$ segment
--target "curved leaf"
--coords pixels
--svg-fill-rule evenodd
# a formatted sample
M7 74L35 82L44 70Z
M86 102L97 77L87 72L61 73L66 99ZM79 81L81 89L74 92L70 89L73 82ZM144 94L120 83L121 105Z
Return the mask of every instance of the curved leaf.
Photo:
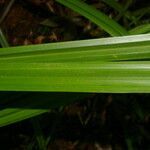
M83 16L87 18L91 21L98 25L99 26L111 35L114 36L124 35L128 35L129 34L125 29L112 19L111 20L108 16L92 7L80 0L55 0L60 3L77 12Z

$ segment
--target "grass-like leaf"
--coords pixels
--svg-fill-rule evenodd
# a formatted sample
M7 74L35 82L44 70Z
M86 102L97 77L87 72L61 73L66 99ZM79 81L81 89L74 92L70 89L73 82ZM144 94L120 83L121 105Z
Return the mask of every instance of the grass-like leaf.
M0 101L0 127L1 127L24 120L50 111L50 109L66 105L78 100L81 100L90 95L92 94L82 93L54 93L44 92L32 93L34 92L26 93L18 92L13 94L12 91L10 94L5 92L6 93L4 97L4 94L0 93L1 100Z
M104 30L110 34L110 35L114 36L127 35L129 34L125 29L112 19L111 20L108 16L92 7L92 6L87 5L87 4L80 0L55 0L60 3L77 12L83 16L87 18L91 21L99 26Z
M109 61L124 60L145 59L149 59L150 57L150 34L146 34L144 35L126 36L122 37L106 38L103 39L87 40L68 42L63 42L50 44L46 44L31 46L23 46L8 48L4 48L0 50L0 62L25 62L30 63L28 62L36 63L41 62L39 63L47 62L45 63L52 62L74 62L95 61Z
M1 24L7 15L13 4L14 4L15 0L10 0L6 8L5 8L3 13L0 18L0 24Z
M130 30L129 32L131 35L133 34L137 35L135 34L139 34L150 33L150 24L144 24L139 26L138 26Z
M126 17L127 19L131 20L135 17L134 16L133 17L129 11L127 11L127 10L129 6L129 5L131 2L131 0L126 2L126 4L127 5L123 6L118 2L115 0L101 0L103 1L108 5L113 8L118 12L119 12L119 15L115 18L117 18L117 20L122 16Z
M104 60L111 61L123 59L127 60L130 59L149 59L150 39L150 34L145 35L131 36L99 39L57 43L29 46L23 46L8 48L2 48L0 51L0 90L5 91L5 90L20 91L59 91L102 92L149 92L149 62L123 62L119 63L109 62L104 62ZM1 97L0 126L3 126L23 120L43 113L47 112L49 108L57 107L69 103L82 97L86 97L87 94L81 95L79 94L69 95L69 93L62 95L58 93L49 93L49 96L41 94L34 96L34 94L16 95L12 96L7 93ZM80 57L85 55L89 57ZM98 52L100 56L96 56ZM89 55L85 54L89 52ZM42 100L46 99L46 101Z
M149 47L150 35L131 36L120 38L120 37L97 40L90 40L58 43L54 44L47 44L32 46L26 46L0 49L0 91L49 91L86 92L150 92L149 61L145 62L103 62L106 61L112 61L142 59L149 59ZM50 93L44 97L42 93L34 96L34 93L16 97L15 96L13 102L11 98L9 100L1 98L0 104L1 108L0 115L0 126L4 126L13 123L47 112L49 108L58 107L66 104L83 97L87 97L87 94L80 95L79 93L69 93L62 95L60 95L65 93ZM95 23L113 36L120 35L126 35L129 33L114 21L101 12L96 10L92 7L78 0L74 1L65 0L56 0L60 3L81 14Z
M0 91L40 91L63 92L94 92L115 93L138 93L136 92L143 93L150 93L150 61L124 62L106 62L96 61L98 62L76 63L18 63L0 63Z
M1 27L0 29L0 45L3 47L9 47L9 45L3 32L2 31Z
M0 127L8 125L16 122L21 121L25 119L33 117L41 114L47 112L47 110L37 109L27 109L17 108L19 109L15 108L6 108L8 109L1 110L0 113Z
M130 26L136 22L136 23L140 21L141 18L145 15L150 15L150 7L149 6L147 7L141 8L137 10L136 10L132 13L134 17L134 20L128 25ZM149 21L148 22L149 24Z
M1 81L0 90L3 91L40 91L63 92L149 92L149 77L147 76L149 73L149 61L129 62L103 62L104 60L111 61L129 60L140 59L150 59L150 34L144 35L123 37L121 38L115 38L103 39L94 41L94 40L81 41L71 42L67 42L51 44L46 44L45 47L43 45L19 47L11 49L7 48L0 50L0 59L1 57L0 66L0 83ZM122 83L122 89L120 87ZM146 66L146 70L144 69Z

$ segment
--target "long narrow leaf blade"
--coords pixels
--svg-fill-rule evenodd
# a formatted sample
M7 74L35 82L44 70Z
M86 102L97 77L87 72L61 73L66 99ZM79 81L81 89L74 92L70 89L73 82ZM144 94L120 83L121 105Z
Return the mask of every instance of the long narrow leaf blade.
M4 48L0 49L0 62L35 62L69 62L73 62L96 61L105 61L103 60L112 61L120 60L149 59L150 57L150 34L146 34L142 35L138 35L130 36L118 37L108 38L89 40L85 40L69 42L62 42L58 43L46 44L31 46L23 46L8 48Z
M39 115L43 113L48 112L49 111L42 109L44 110L40 109L30 109L14 108L8 108L2 111L1 109L0 114L0 127L4 126L17 122L21 121L25 119L26 119Z
M62 63L0 63L0 91L39 91L62 92L95 92L116 93L138 93L136 92L143 93L150 93L150 61L126 62L103 62L99 61L92 63Z
M33 55L38 55L39 53L43 53L43 51L48 52L50 47L50 51L56 50L57 51L66 49L66 43L61 43L60 45L58 43L55 43L58 44L57 46L55 44L49 45L48 43L47 47L43 47L43 45L29 46L29 47L18 47L17 49L15 46L13 49L1 49L0 53L1 53L1 57L0 60L3 60L1 62L0 68L2 68L0 73L1 81L0 82L5 84L5 87L7 86L7 91L10 85L11 87L16 85L19 87L19 90L22 90L22 86L24 86L24 83L26 81L27 78L33 80L33 83L39 83L40 80L42 83L43 79L46 80L47 76L49 76L49 73L50 73L50 78L51 78L53 84L55 79L59 79L58 82L60 83L59 81L70 81L70 76L67 78L68 75L70 75L67 72L64 72L64 70L69 71L71 74L70 74L72 76L73 73L75 73L74 75L76 75L76 72L79 76L81 76L82 78L78 80L82 80L83 78L86 73L88 76L87 78L85 77L87 80L90 79L90 80L85 82L85 80L83 80L82 84L87 85L88 82L91 84L91 81L93 82L93 75L108 75L112 74L113 75L115 71L115 70L111 70L110 72L108 70L105 72L102 71L102 74L99 74L99 71L98 70L91 70L90 68L89 71L86 70L87 72L84 71L83 70L87 69L85 64L80 68L77 69L77 66L76 65L81 63L77 63L75 65L75 70L73 69L73 72L72 72L72 69L67 67L68 69L65 68L60 70L57 67L59 67L60 64L60 68L64 66L61 66L63 64L55 63L58 64L56 65L57 66L56 68L54 67L55 65L54 63L42 63L43 66L41 66L43 68L41 72L40 68L38 68L40 64L40 63L35 63L38 62L40 60L37 58L37 61L35 60L36 57L34 57L35 62L33 61L34 63L29 63L29 60L26 60L29 64L21 62L22 58L24 58L24 55L27 55L25 57L31 57ZM136 64L139 68L136 68L135 64L134 64L134 67L132 68L130 63L130 67L131 67L129 70L131 69L132 70L135 67L137 70L135 72L129 71L129 72L125 73L125 70L122 71L120 70L121 72L118 72L116 74L118 74L121 78L118 78L118 76L117 76L117 81L116 78L114 76L112 76L114 80L111 80L112 81L112 84L110 84L110 80L108 78L104 78L102 76L99 76L98 81L100 81L102 83L101 81L106 80L107 82L104 83L106 88L110 87L113 88L113 86L116 87L120 86L120 82L123 82L123 84L121 84L121 89L124 90L124 92L129 92L129 91L126 91L126 89L128 85L131 88L127 90L132 90L130 92L142 92L144 90L144 92L148 92L149 91L149 64L147 64L147 62L139 62L142 64L143 63L143 66ZM0 122L1 122L0 126L4 126L27 118L41 114L48 110L44 108L44 109L39 108L36 108L37 111L35 111L35 109L32 108L31 109L21 108L23 110L17 109L21 107L18 106L18 108L16 107L16 110L15 107L14 108L12 108L12 104L10 108L8 106L7 109L3 109L0 111L0 115L3 116L3 118L1 117ZM103 39L104 40L102 44L100 44L102 47L107 47L107 43L108 43L108 45L114 44L114 47L116 47L116 43L119 42L121 45L118 45L119 48L122 45L124 46L124 44L126 45L127 44L128 50L130 46L134 43L136 45L133 49L137 49L141 45L143 46L144 45L145 48L140 50L137 53L140 59L143 57L142 55L140 56L139 53L143 53L146 50L148 55L149 54L149 35L140 36L140 39L138 35L138 38L135 38L135 40L134 40L134 37L128 37L129 38L123 39L122 38L120 39L119 37L117 41L117 38L114 39L110 39L110 42L107 41L107 40ZM8 58L10 59L11 58L12 60L10 62L13 62L15 67L15 64L17 65L16 67L16 69L13 70L11 67L13 68L13 64L11 64L6 61L4 61L3 59ZM21 71L18 68L25 67L26 70L26 67L28 68L28 65L30 66L31 65L31 68L29 67L29 70L27 69L27 72L24 72L24 70ZM17 56L19 58L20 56L22 57L20 60L21 63L18 64L14 62L17 62L17 60L15 60L15 57ZM87 41L87 43L85 43L82 41L79 42L82 45L83 48L87 44L87 46L86 47L89 47L89 45L87 43L90 41ZM52 70L49 70L49 69L46 71L46 68L44 68L45 65L48 67L52 65L53 66L52 68L50 67ZM95 62L98 65L102 63L100 62L102 60L98 59ZM56 73L56 78L53 78L53 80L52 80L52 77L53 73ZM62 73L63 76L59 78L57 75L60 73ZM96 85L97 88L97 85L99 82L96 81L97 80L97 77L94 84ZM67 82L66 85L64 84L64 87L62 87L64 91L67 85ZM74 45L72 46L74 48L77 42L73 42ZM129 45L127 43L129 40L132 41ZM77 49L75 49L75 52L76 50L79 49L80 45L77 45L78 48ZM127 74L130 75L130 79L128 77L126 77ZM96 44L99 45L99 39ZM89 72L94 72L93 74L89 74ZM124 76L120 75L118 73L124 74ZM11 82L9 82L9 80L6 80L11 78ZM15 116L14 119L12 117L11 115L14 115ZM137 58L137 55L134 57L135 60ZM68 47L71 45L71 43L67 45ZM105 89L103 88L103 85L101 86L101 89ZM142 70L142 68L144 68L145 65L145 70ZM76 79L76 78L72 78L72 80L77 81L73 79ZM143 58L150 58L149 56ZM64 63L64 65L68 65L67 63ZM48 83L49 84L49 86L52 85L51 83ZM74 66L74 62L73 65L69 63L70 65ZM3 77L6 79L4 82ZM138 45L136 45L140 41L140 43ZM30 52L34 54L30 55ZM14 87L13 90L17 90ZM91 43L88 43L92 45L92 40ZM124 41L124 44L123 44L122 40ZM83 72L78 72L82 70ZM86 91L88 91L88 88L86 89ZM27 103L24 104L28 106ZM10 74L13 75L10 77ZM74 90L77 90L75 87ZM109 60L107 56L107 60ZM117 89L119 91L120 88ZM91 89L89 91L93 91ZM43 101L41 101L43 105ZM22 48L23 52L21 51ZM133 51L129 52L132 53ZM117 52L113 53L116 54ZM21 112L25 111L24 113ZM33 50L30 49L33 48ZM67 49L67 52L69 49ZM21 65L21 66L18 66L18 65ZM92 66L92 69L94 66ZM58 71L58 72L55 72L55 71ZM45 78L45 75L46 75L46 78ZM12 78L14 81L12 81ZM86 84L84 84L84 81ZM47 89L44 89L44 91ZM66 104L66 102L63 103ZM108 82L109 84L107 85ZM68 57L66 57L68 59ZM42 61L43 62L44 59ZM36 65L36 67L34 65ZM101 80L99 80L101 78ZM55 86L57 86L57 84ZM83 85L81 87L82 88ZM100 88L100 86L98 88Z
M28 93L22 93L21 91L22 97L19 96L18 98L14 97L13 100L9 94L7 99L7 97L6 96L5 99L3 99L0 92L1 101L0 99L0 127L8 125L14 123L33 117L51 111L49 110L57 107L64 106L78 100L81 100L88 96L92 95L91 94L83 93L51 93L47 92L33 93L32 92ZM20 95L20 91L18 94L18 92L14 94L16 95Z
M138 26L130 30L129 32L131 35L134 34L132 35L136 34L134 35L139 34L150 33L150 24L145 24Z
M123 7L123 6L119 4L120 3L115 0L101 0L103 1L108 5L113 8L119 12L119 16L124 16L129 19L130 19L134 16L129 16L132 15L127 13L129 12L126 12L128 7Z
M87 5L87 4L80 0L55 0L58 2L64 5L77 12L85 17L89 19L93 22L99 26L111 35L114 36L124 35L128 35L128 32L121 26L116 22L108 17L108 16L101 12L95 9L91 6Z
M9 47L9 45L7 41L5 35L4 37L4 32L3 34L1 27L0 30L0 45L3 47Z

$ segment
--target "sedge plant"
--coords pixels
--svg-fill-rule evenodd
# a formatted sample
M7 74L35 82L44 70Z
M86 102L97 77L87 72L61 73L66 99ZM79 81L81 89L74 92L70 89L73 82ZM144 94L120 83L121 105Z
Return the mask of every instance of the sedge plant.
M0 49L0 87L1 95L0 126L4 126L35 116L45 113L51 108L62 106L74 101L78 99L82 99L90 95L89 93L143 93L150 93L150 87L150 43L149 24L138 27L129 31L120 25L114 20L110 18L102 12L97 10L91 6L80 0L55 0L59 3L77 12L97 25L112 36L116 37L88 40L65 42L28 46L8 47ZM0 39L2 47L8 43L2 35ZM8 96L8 91L14 91L9 95ZM38 91L39 92L43 91L44 93L34 93ZM125 15L128 19L128 11ZM148 33L141 35L136 35L136 34ZM122 15L121 10L119 15ZM35 92L33 93L27 93L29 92Z

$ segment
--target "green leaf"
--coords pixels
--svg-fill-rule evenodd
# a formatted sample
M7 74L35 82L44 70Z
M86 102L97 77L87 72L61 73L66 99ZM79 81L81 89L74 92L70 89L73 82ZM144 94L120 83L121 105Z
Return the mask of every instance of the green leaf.
M5 9L4 7L4 10L1 15L0 18L0 24L2 24L2 23L9 12L15 1L16 0L10 0L6 7Z
M34 118L32 118L31 121L34 131L34 132L38 146L39 150L46 150L47 148L46 149L47 145L46 140L44 135L44 131L43 133L40 123L40 119L36 117Z
M23 62L30 63L28 62L36 63L41 62L39 63L47 62L45 63L56 62L74 62L95 61L113 61L120 60L149 59L150 57L150 34L144 34L146 35L141 35L127 36L121 37L107 38L91 40L87 40L68 42L64 42L48 44L44 44L31 46L23 46L7 48L4 48L0 50L0 62Z
M0 45L3 47L9 47L9 45L6 39L6 37L5 37L3 32L2 31L0 27Z
M69 42L64 42L52 44L46 44L30 46L23 46L8 48L4 48L0 49L0 90L27 91L61 91L98 92L149 92L149 61L145 62L104 62L104 60L111 61L123 59L127 60L130 59L149 59L150 35L146 34L147 35L130 36L100 39ZM0 106L1 106L0 117L0 126L4 126L13 123L38 115L46 112L51 108L58 107L62 105L65 105L80 98L88 96L86 92L84 96L74 92L74 95L68 93L64 96L59 93L51 93L44 95L40 93L38 95L22 93L18 95L18 94L9 95L8 93L4 93L1 97ZM82 53L83 57L86 53L90 53L87 56L86 61L84 61L85 58L80 57ZM65 56L63 61L61 60L63 55ZM91 61L92 56L94 60ZM100 52L99 56L96 55ZM47 57L46 61L43 60ZM81 63L81 61L85 62Z
M103 0L106 4L113 8L120 13L119 14L116 18L119 18L117 20L122 16L126 17L128 19L132 20L133 18L133 17L129 11L127 11L127 10L130 5L132 0L131 1L127 1L125 6L120 5L119 2L118 2L115 0Z
M49 91L61 91L98 92L104 92L108 91L115 92L150 92L149 81L150 81L149 72L149 61L129 62L102 62L105 60L109 61L120 60L149 59L149 47L150 35L144 35L119 38L119 37L111 39L93 40L69 42L31 46L27 46L8 48L0 49L0 90L25 91ZM86 93L82 95L78 93L50 93L44 97L43 93L29 94L14 96L9 95L8 100L5 94L1 96L0 107L1 105L0 116L0 127L26 119L46 112L51 108L58 107L85 97L89 95ZM128 35L127 31L111 19L104 14L96 10L90 6L78 0L74 1L64 0L66 1L56 0L83 15L88 18L113 36L120 35Z
M150 61L118 62L111 62L93 61L95 62L71 63L13 63L0 63L0 91L38 91L61 92L81 92L116 93L148 93L150 92L150 76L149 78L150 70Z
M38 109L27 109L17 108L19 109L15 108L6 108L8 109L1 110L0 113L0 127L8 125L16 122L21 121L25 119L30 118L34 116L40 115L41 114L47 112L46 110Z
M83 16L87 18L91 21L96 24L111 35L114 36L124 35L128 35L129 34L125 29L112 19L111 20L108 16L101 12L95 9L94 7L90 6L82 1L80 0L55 0L60 3L77 12Z
M133 12L132 13L134 17L134 20L128 25L130 26L136 22L136 23L139 22L140 24L140 20L143 16L147 15L148 17L150 14L150 7L149 6L147 7L141 8L137 10L136 10ZM149 21L148 22L149 24Z
M133 34L137 35L135 34L139 34L150 33L150 24L144 24L139 26L138 26L130 30L129 32L131 35Z
M41 92L35 93L31 92L27 93L17 92L10 93L6 93L6 95L4 98L4 94L0 93L1 100L0 101L0 127L1 127L27 119L35 116L40 115L47 112L50 112L50 109L66 105L78 100L81 100L90 95L92 94L76 93L57 93ZM18 97L16 96L19 95Z

